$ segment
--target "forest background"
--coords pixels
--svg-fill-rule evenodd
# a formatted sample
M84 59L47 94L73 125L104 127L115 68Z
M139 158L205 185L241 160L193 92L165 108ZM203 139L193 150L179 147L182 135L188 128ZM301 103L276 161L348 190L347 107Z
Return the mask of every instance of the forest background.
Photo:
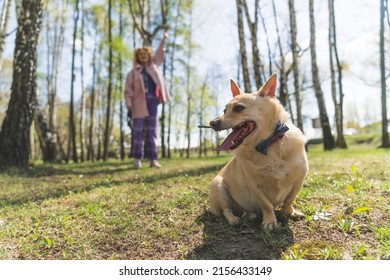
M0 0L0 259L251 259L390 259L390 212L388 98L390 27L388 0L309 0L305 1L215 0L137 0L66 0L54 1L32 0ZM231 98L229 79L234 78L245 92L256 90L273 71L278 74L278 98L289 112L294 123L302 129L308 138L309 173L294 205L304 213L303 219L291 221L282 217L279 209L275 210L281 225L272 233L259 230L260 219L246 219L237 227L230 226L226 221L211 214L208 199L210 181L231 157L229 153L218 154L212 150L225 135L197 127L221 114L225 103ZM142 168L134 171L128 158L131 133L127 125L123 97L124 78L131 67L134 49L143 45L157 46L165 29L169 29L167 56L162 69L173 98L171 102L160 107L159 138L161 169Z
M337 147L346 147L344 134L377 133L378 146L388 147L387 106L386 98L389 91L386 86L388 67L385 61L388 54L390 20L387 1L266 1L151 1L113 1L64 0L59 1L31 1L41 4L40 25L37 29L36 82L36 89L24 108L35 113L26 119L26 129L34 124L23 156L46 161L79 161L101 159L105 160L109 157L125 158L129 151L131 132L127 125L123 97L124 78L131 68L134 48L144 45L158 46L164 29L169 29L168 53L163 68L173 99L170 103L160 107L160 149L162 157L170 157L172 151L189 158L191 149L202 155L217 144L224 135L196 127L219 115L230 96L228 82L231 77L247 92L256 90L272 72L279 74L279 99L290 113L293 120L312 141L323 142L325 151ZM1 32L0 124L5 117L12 92L13 72L16 67L13 57L18 26L17 15L21 18L27 11L22 1L2 0L0 4L2 9ZM3 130L3 138L11 139L11 133ZM27 161L19 160L24 166Z

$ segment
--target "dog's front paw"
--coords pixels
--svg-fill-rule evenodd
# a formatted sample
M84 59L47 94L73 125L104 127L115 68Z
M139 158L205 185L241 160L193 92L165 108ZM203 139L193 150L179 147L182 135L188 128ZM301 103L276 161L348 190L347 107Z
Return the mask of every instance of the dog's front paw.
M293 212L290 216L291 218L296 219L300 219L304 217L305 216L303 212L302 214L302 212L295 209L294 210Z
M277 221L273 221L275 222L262 222L261 226L263 230L271 230L271 231L277 228L278 226L278 225Z
M231 225L233 225L234 226L239 224L240 222L240 218L236 216L233 216L228 219L228 220L230 224Z
M240 222L240 218L234 215L231 209L228 208L223 211L223 214L228 221L231 225L238 225Z
M284 216L294 219L300 219L304 217L304 214L301 212L295 209L291 206L288 208L284 209Z

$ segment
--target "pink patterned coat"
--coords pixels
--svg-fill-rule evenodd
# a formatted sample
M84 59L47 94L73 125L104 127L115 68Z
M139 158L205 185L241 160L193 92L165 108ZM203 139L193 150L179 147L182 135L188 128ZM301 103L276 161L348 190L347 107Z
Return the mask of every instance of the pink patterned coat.
M144 83L142 73L141 75L142 66L138 63L128 74L126 78L125 91L124 93L125 97L125 102L127 109L132 111L132 118L141 118L145 117L149 115L147 108ZM161 71L160 72L159 66L163 63L165 55L166 47L166 40L165 36L164 36L150 63L145 66L145 69L153 80L156 85L156 95L158 98L160 104L168 102L170 99L170 95L165 83L165 81Z

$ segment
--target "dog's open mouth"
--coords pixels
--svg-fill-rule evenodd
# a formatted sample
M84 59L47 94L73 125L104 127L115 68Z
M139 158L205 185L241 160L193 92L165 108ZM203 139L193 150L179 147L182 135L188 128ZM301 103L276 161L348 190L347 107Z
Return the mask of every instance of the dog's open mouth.
M255 123L251 121L247 121L247 122L240 123L240 124L233 128L233 132L228 135L228 136L223 142L216 150L219 151L225 151L232 150L236 148L240 145L241 145L243 141L255 128Z

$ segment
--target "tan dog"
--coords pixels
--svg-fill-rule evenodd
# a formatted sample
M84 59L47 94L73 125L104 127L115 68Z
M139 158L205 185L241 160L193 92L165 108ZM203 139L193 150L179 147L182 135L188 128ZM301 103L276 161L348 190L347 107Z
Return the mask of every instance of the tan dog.
M263 86L256 93L244 94L231 79L231 89L234 97L225 107L224 115L210 122L210 126L216 131L233 128L233 132L229 135L217 150L234 150L234 157L219 173L212 181L210 196L211 210L213 214L220 216L224 215L231 225L238 224L241 220L233 212L237 210L247 212L250 217L256 217L255 213L263 212L262 227L272 229L277 225L277 221L274 210L276 206L282 205L285 215L301 214L293 208L292 204L298 193L308 172L308 163L305 148L306 140L301 131L288 120L288 114L275 97L277 75L273 74Z

